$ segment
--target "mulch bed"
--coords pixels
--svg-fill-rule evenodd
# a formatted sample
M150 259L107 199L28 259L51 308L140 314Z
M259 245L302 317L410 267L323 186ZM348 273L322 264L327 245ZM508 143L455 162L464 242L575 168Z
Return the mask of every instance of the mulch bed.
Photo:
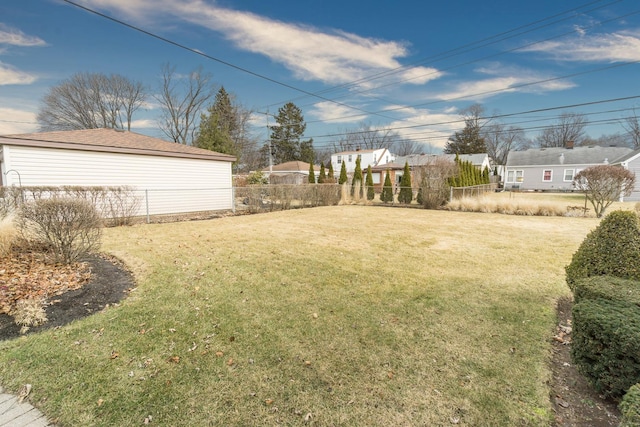
M130 289L135 286L133 277L120 262L115 259L100 255L91 255L82 260L87 263L90 271L90 276L80 288L67 291L59 295L55 295L49 299L45 310L48 320L45 324L29 329L28 334L51 328L59 327L78 319L88 316L101 310L106 306L117 303L125 297ZM0 317L0 341L21 336L19 327L11 316L3 313ZM83 280L83 276L79 276L77 280Z

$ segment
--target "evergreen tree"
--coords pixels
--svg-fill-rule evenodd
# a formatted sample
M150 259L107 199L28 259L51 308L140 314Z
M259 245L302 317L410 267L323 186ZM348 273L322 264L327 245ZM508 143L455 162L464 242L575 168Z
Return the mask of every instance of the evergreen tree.
M403 174L400 184L401 188L398 197L398 201L401 203L410 204L413 198L411 178L410 168L409 167L408 162L406 162L404 167Z
M422 187L420 187L417 194L416 200L419 205L422 205L424 201L423 194L423 192Z
M393 202L393 190L389 170L387 170L385 178L382 192L380 198L383 203Z
M321 162L320 170L318 179L318 183L321 184L325 183L327 179L325 169L324 162Z
M315 184L316 182L315 177L315 173L313 165L313 163L310 163L309 170L308 182L311 184Z
M338 183L341 185L347 182L348 180L346 169L346 165L343 161L342 163L341 170Z
M361 160L360 156L357 156L355 169L352 181L352 196L353 194L357 184L360 189L363 184L363 176L361 166Z
M464 154L485 153L487 150L485 139L482 134L482 130L477 120L466 120L466 127L460 131L454 133L454 135L449 138L443 152L447 154Z
M301 139L306 129L306 124L301 109L294 104L289 102L278 110L278 114L275 118L277 125L271 127L271 133L270 137L272 153L274 160L276 164L297 160L312 163L315 156L312 139L303 141Z
M236 110L232 104L230 96L222 86L217 93L213 104L208 108L206 113L201 114L201 119L198 133L194 144L196 147L233 155L237 154L235 149L233 136L237 133L239 125Z
M335 174L334 172L333 165L330 161L329 166L328 174L326 182L329 183L335 183ZM346 174L346 171L345 172Z
M372 174L371 165L368 165L367 170L366 178L367 196L367 200L373 200L375 196L375 192L374 187Z

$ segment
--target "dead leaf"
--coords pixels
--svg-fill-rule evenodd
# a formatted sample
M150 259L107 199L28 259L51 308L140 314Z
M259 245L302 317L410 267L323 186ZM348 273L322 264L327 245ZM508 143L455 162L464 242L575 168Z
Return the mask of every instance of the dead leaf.
M25 384L20 390L18 394L18 403L22 403L28 396L29 395L32 388L32 384Z
M234 362L233 358L229 358L227 362L228 367L229 366L233 366L235 364L235 360Z
M168 362L172 363L176 363L176 364L180 362L180 357L178 356L173 356L168 359Z
M104 402L104 400L102 399L98 399L97 404L98 407L102 406Z
M221 357L225 354L221 351L218 351L215 353L216 357Z
M265 402L266 405L272 405L274 402L274 400L272 399L266 399Z
M119 357L119 353L115 350L111 352L110 359L115 359Z

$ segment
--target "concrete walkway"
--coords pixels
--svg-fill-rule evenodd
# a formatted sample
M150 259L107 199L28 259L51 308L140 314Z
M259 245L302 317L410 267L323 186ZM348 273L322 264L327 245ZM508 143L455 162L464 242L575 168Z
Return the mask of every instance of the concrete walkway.
M26 401L19 403L17 396L2 393L2 389L0 387L0 427L44 427L51 426L43 414Z

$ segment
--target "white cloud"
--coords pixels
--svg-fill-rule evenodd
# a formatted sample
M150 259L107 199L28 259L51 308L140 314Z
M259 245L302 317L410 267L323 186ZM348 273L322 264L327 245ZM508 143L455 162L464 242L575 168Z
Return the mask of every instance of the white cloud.
M138 120L132 120L131 124L131 128L134 129L148 129L150 128L157 129L158 127L157 121L152 119L140 119Z
M405 42L391 41L368 38L337 30L320 29L302 24L289 23L260 16L250 12L228 9L200 0L162 0L151 2L144 0L84 0L84 4L93 7L115 9L118 13L139 21L148 20L152 16L177 18L220 33L237 47L243 50L263 55L291 70L299 80L316 80L332 84L351 82L379 72L393 70L402 66L398 59L409 55ZM439 76L438 70L422 67L407 70L404 77L412 84L422 84Z
M401 137L424 144L427 144L440 149L444 148L449 137L455 132L462 129L464 125L458 112L456 109L449 107L440 112L435 112L427 109L409 108L405 108L401 110L405 115L402 120L391 122L387 126L398 132Z
M604 34L584 35L564 41L552 41L536 44L519 51L521 52L538 52L550 54L557 59L567 61L612 62L640 61L640 31L627 31L618 33Z
M552 76L518 67L511 67L498 63L492 63L476 69L476 73L491 77L470 81L458 82L449 90L439 94L436 98L442 100L461 100L461 99L478 101L502 94L515 92L524 93L539 93L564 90L575 87L575 84L565 79L557 79Z
M0 86L4 85L21 84L30 84L36 81L36 77L32 75L25 72L19 70L7 64L0 62Z
M36 132L38 130L38 126L36 123L36 113L12 108L0 107L0 135L6 135L28 133Z
M35 36L29 36L25 34L21 31L8 26L4 24L0 23L0 44L5 44L15 46L27 47L34 46L44 46L46 45L45 41Z
M320 102L315 104L308 114L311 116L323 121L330 121L333 123L357 123L366 119L368 115L364 114L359 115L357 110L330 102Z

